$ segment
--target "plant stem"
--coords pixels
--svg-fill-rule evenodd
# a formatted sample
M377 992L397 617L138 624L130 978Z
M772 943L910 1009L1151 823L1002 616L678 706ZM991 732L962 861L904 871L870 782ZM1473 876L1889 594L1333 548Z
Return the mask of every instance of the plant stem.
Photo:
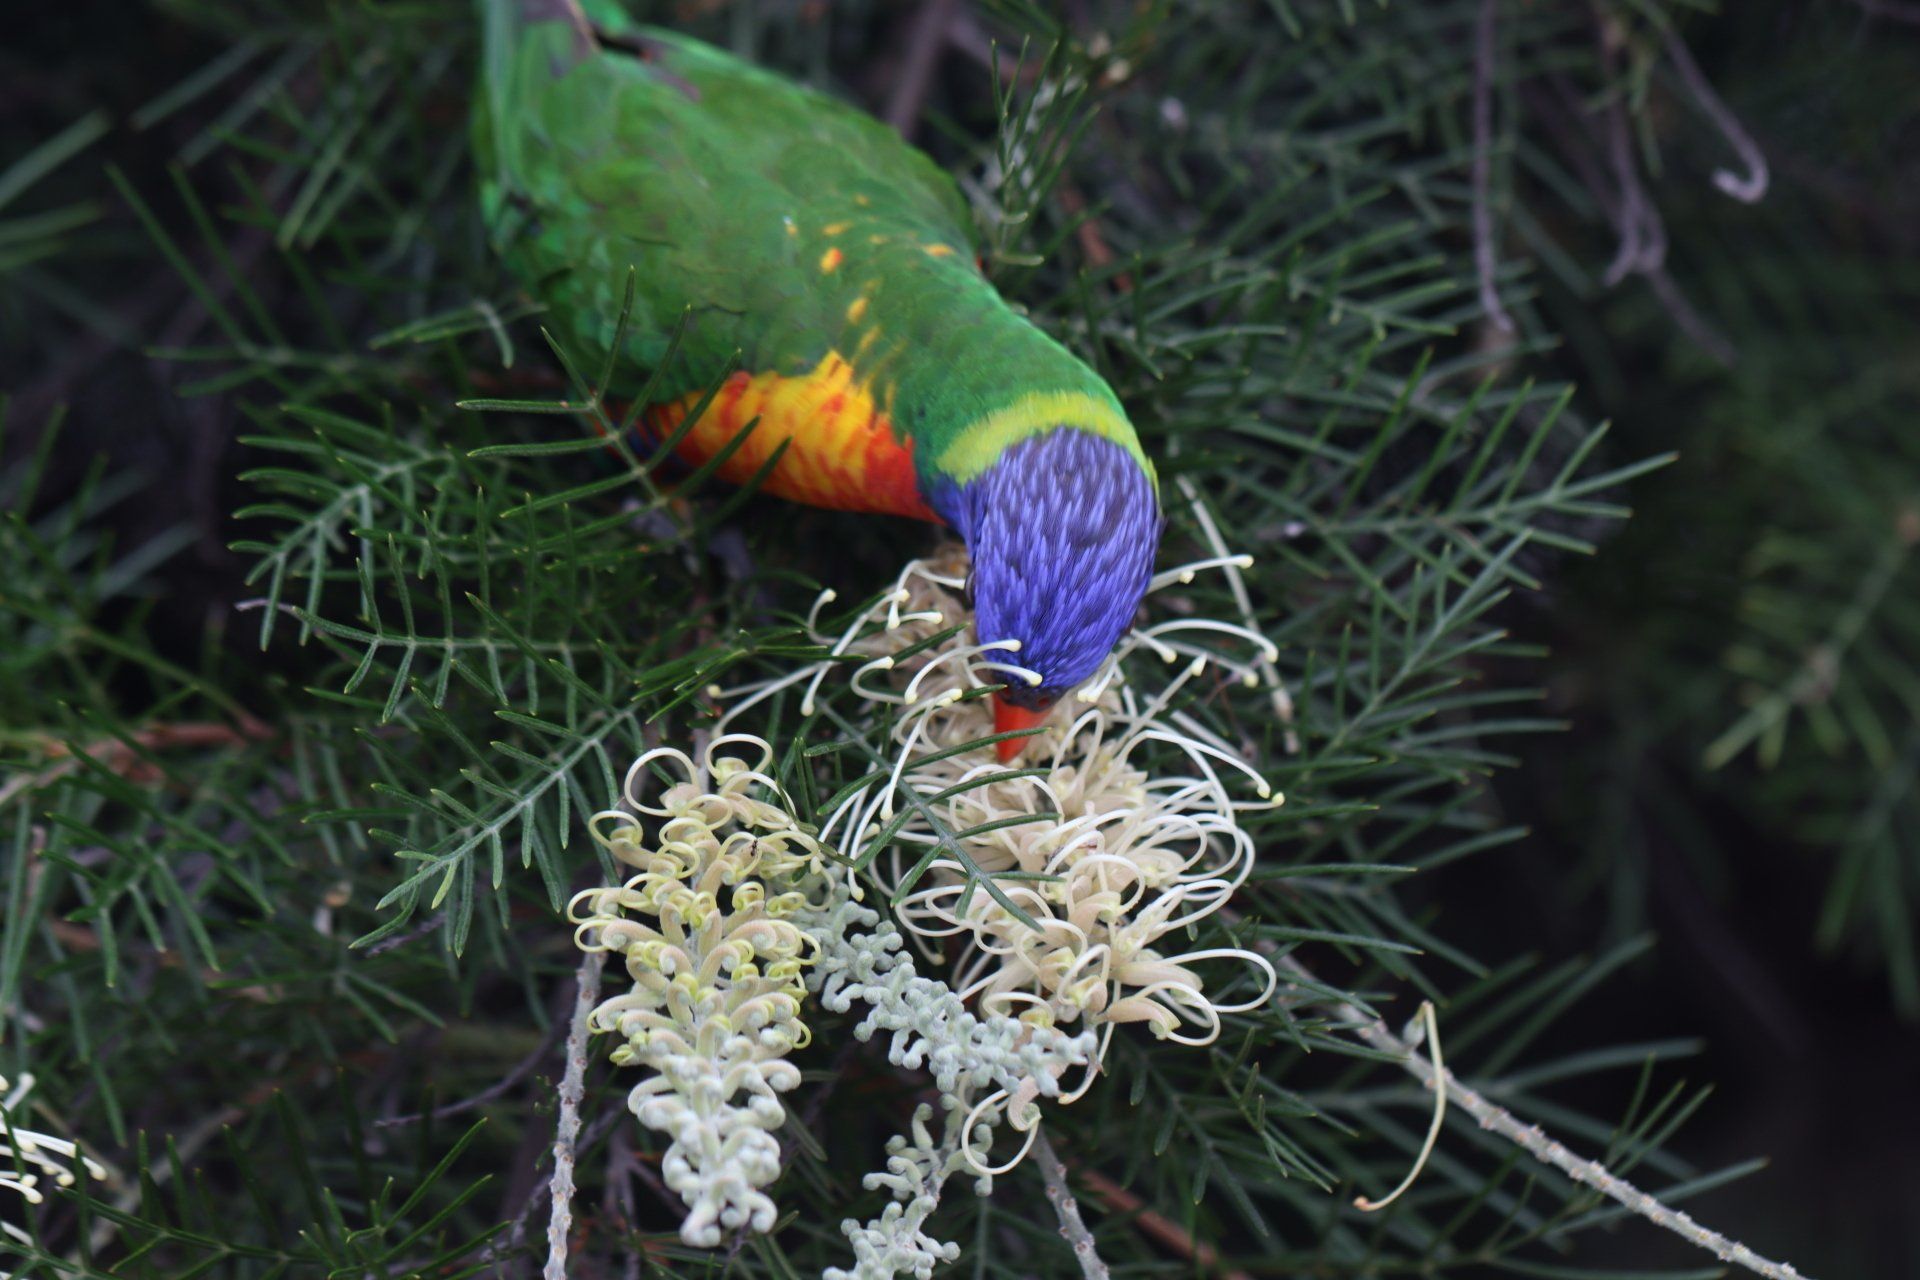
M578 969L576 1003L566 1043L566 1065L558 1093L559 1107L554 1148L554 1168L551 1180L551 1212L548 1230L549 1252L542 1280L567 1280L568 1239L572 1223L571 1202L574 1186L575 1145L580 1131L580 1105L582 1098L590 1015L597 1004L605 952L592 951L585 954Z
M1372 1047L1393 1057L1402 1067L1431 1088L1437 1078L1444 1082L1449 1101L1474 1117L1481 1127L1513 1142L1540 1161L1560 1170L1577 1183L1598 1190L1630 1211L1733 1264L1772 1280L1809 1280L1790 1264L1766 1259L1745 1246L1696 1222L1690 1215L1670 1207L1616 1175L1599 1162L1579 1157L1536 1125L1528 1125L1465 1084L1443 1066L1438 1069L1412 1045L1393 1033L1384 1022L1348 1001L1325 996L1326 986L1292 956L1277 956L1275 964L1311 986L1302 994L1330 1009L1342 1020L1352 1023L1359 1038Z
M1106 1264L1099 1256L1091 1233L1083 1221L1078 1203L1067 1185L1065 1169L1043 1129L1037 1134L1033 1149L1046 1185L1046 1193L1059 1218L1061 1234L1072 1246L1086 1280L1109 1280L1110 1273Z

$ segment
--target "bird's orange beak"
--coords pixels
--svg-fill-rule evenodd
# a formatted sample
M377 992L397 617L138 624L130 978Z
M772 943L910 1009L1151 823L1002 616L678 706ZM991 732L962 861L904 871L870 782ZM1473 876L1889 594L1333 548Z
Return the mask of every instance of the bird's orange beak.
M1039 727L1048 717L1048 709L1034 710L1017 706L996 693L993 697L996 734ZM1024 738L1012 738L995 743L997 759L1003 764L1012 763L1030 739Z

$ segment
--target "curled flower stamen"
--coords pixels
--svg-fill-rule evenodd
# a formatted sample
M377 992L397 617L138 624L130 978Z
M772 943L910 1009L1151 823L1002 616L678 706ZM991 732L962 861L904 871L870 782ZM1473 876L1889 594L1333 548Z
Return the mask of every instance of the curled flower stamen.
M1284 746L1289 753L1296 754L1300 751L1299 738L1293 726L1294 708L1290 694L1272 660L1262 660L1259 675L1269 691L1269 699L1277 719L1284 728ZM1217 525L1189 477L1180 477L1176 482L1208 546L1218 556L1227 557L1226 545ZM1221 566L1241 621L1251 630L1257 630L1251 596L1240 571L1244 566L1224 562Z
M975 1155L975 1145L972 1139L977 1118L990 1108L1003 1107L1012 1110L1008 1105L1012 1100L1003 1089L984 1099L968 1112L961 1131L967 1136L961 1144L961 1157L972 1171L981 1177L990 1178L1005 1174L1023 1162L1038 1137L1039 1127L1036 1117L1028 1117L1024 1126L1017 1115L1009 1116L1009 1121L1017 1131L1024 1129L1026 1136L1017 1153L1004 1164L997 1166L986 1165Z
M877 690L862 684L862 679L872 672L892 670L896 662L891 655L883 655L873 659L857 668L850 680L851 687L863 697L871 701L901 704L906 701L905 696L884 690Z
M827 606L839 598L837 592L831 588L825 588L817 595L806 617L805 625L807 632L812 633L817 630L820 612Z
M1233 636L1254 646L1265 661L1271 662L1279 658L1279 649L1267 637L1248 627L1235 623L1209 619L1174 619L1138 632L1138 636L1159 638L1188 631L1202 631Z
M0 1190L18 1195L30 1208L46 1202L45 1185L66 1189L77 1183L76 1167L82 1168L90 1180L104 1181L109 1174L95 1159L82 1155L77 1144L70 1140L25 1129L15 1121L23 1111L35 1083L33 1075L23 1073L16 1084L0 1075ZM13 1222L0 1220L0 1232L27 1245L34 1243L34 1237Z
M1093 677L1074 695L1079 702L1090 704L1099 704L1107 690L1119 674L1119 665L1117 656L1110 655Z
M1156 575L1151 579L1147 591L1151 594L1174 584L1186 585L1195 581L1199 572L1219 568L1249 569L1254 565L1254 557L1243 553L1234 555L1221 555L1187 563Z

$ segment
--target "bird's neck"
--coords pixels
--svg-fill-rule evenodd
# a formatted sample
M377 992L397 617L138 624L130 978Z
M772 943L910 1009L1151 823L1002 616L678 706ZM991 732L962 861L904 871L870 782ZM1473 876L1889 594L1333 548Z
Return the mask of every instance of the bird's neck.
M1118 399L1100 376L1034 323L1012 310L970 264L950 259L934 268L941 278L921 292L937 302L924 307L891 309L886 324L890 341L875 345L872 376L886 397L894 423L913 443L916 465L923 476L947 484L968 484L1017 441L1060 427L1076 428L1122 445L1151 472Z

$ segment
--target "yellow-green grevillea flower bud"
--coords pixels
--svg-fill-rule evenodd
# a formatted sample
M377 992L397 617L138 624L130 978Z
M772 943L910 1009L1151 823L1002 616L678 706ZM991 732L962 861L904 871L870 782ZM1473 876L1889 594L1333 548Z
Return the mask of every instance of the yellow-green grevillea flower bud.
M697 762L678 749L656 749L639 758L626 776L623 807L596 814L590 824L594 838L617 862L637 872L622 884L583 891L569 905L579 947L622 955L633 986L594 1009L591 1026L620 1037L611 1059L648 1072L630 1093L629 1105L642 1124L670 1138L662 1163L663 1179L689 1206L680 1234L690 1244L711 1248L738 1230L770 1230L777 1212L765 1190L779 1174L779 1144L772 1134L786 1121L779 1095L797 1085L801 1074L785 1057L810 1039L800 1015L806 992L803 969L814 958L813 940L787 918L809 905L803 889L823 867L820 847L772 797L779 789L765 771L773 752L762 739L735 734L715 740ZM650 802L644 794L658 769L684 777Z

